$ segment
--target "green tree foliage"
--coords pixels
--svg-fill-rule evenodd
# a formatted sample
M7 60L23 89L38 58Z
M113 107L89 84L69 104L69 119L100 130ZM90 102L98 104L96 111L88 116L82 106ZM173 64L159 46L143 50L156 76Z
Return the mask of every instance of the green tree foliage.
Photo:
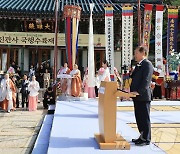
M179 6L180 6L180 0L164 0L163 3L168 5Z

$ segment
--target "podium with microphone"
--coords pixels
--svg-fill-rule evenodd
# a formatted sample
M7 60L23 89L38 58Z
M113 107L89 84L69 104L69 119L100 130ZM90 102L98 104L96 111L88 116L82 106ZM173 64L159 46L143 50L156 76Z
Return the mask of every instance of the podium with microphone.
M117 89L118 87L117 82L111 82L102 81L99 90L98 112L99 126L99 134L95 134L95 138L97 142L99 145L100 149L107 150L113 149L116 150L128 150L130 149L130 145L121 135L116 133L116 117L117 107L116 105L117 97L127 97L125 98L133 97L137 97L134 94L125 92L122 91Z

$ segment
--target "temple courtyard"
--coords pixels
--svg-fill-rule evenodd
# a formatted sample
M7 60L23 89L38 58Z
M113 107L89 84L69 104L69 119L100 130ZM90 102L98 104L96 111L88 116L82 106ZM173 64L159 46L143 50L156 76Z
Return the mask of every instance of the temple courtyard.
M97 121L98 120L97 109L97 100L90 100L86 101L58 102L56 108L62 108L57 110L54 115L54 120L52 124L52 129L47 142L48 144L44 151L47 151L44 153L57 153L58 150L64 153L82 153L84 148L89 148L90 151L96 150L96 153L111 153L119 152L119 150L110 151L102 150L97 149L96 143L94 141L93 135L98 132L94 132L93 128L94 128L98 131L98 125ZM0 153L14 154L25 153L36 153L40 152L43 148L38 148L37 144L34 149L34 146L43 122L45 115L47 115L47 111L42 109L42 103L38 103L38 110L34 112L31 112L20 109L16 111L10 113L0 112ZM122 150L123 153L134 153L133 151L137 150L142 151L148 153L148 149L152 153L165 153L174 154L179 153L180 149L180 101L175 101L157 100L152 102L151 111L152 135L152 142L151 146L139 147L134 146L131 142L131 150ZM122 128L130 131L137 131L137 127L135 122L133 109L133 105L131 101L124 101L122 102L118 101L117 106L117 119L124 124L127 125L127 128ZM123 132L117 120L117 132L124 135L129 142L133 136L131 136L131 132L127 136L128 132ZM86 121L93 124L97 123L94 127L90 128L87 128L89 132L92 131L93 133L87 134L87 130L82 131L80 130L88 126L85 125ZM75 124L73 130L75 131L70 132L72 123L82 125L78 127ZM84 135L84 137L73 137L74 133L76 136L80 135ZM58 122L64 121L65 119L66 123L61 124ZM67 134L72 135L72 138L67 136ZM60 124L55 126L56 121ZM75 111L74 113L70 113L70 111ZM61 129L57 130L58 126ZM145 148L146 152L142 149ZM57 133L57 136L53 135ZM59 140L58 135L60 135ZM75 112L80 113L76 114ZM53 143L56 141L56 144ZM70 144L74 144L73 146Z

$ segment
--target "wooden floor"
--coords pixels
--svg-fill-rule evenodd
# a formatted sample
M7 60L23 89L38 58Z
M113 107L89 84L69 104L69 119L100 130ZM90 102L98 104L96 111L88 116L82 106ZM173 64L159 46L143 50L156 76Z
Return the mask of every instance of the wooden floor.
M165 151L169 154L179 154L180 152L180 123L175 123L171 124L165 123L154 123L150 126L152 127L151 132L152 130L152 142L156 144L159 147ZM152 112L155 111L180 111L180 106L151 106L151 110ZM118 107L117 110L120 111L133 111L133 107ZM137 130L137 126L136 123L130 123L129 125L133 128Z

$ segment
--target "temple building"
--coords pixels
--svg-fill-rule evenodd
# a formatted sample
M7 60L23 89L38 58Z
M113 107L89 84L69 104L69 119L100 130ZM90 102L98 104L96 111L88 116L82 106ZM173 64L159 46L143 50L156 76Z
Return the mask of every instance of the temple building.
M48 62L53 66L54 50L55 16L55 0L0 0L0 70L6 71L13 61L24 71L29 71L30 64L37 67L41 64ZM95 63L96 69L99 69L105 56L105 30L104 4L111 4L114 9L114 48L115 66L119 69L121 66L121 17L122 5L127 1L125 0L59 0L58 25L58 69L65 62L67 57L66 55L65 32L65 25L63 15L63 9L65 5L78 5L82 8L81 17L79 25L79 43L76 62L82 68L86 68L88 62L87 58L88 52L88 44L89 22L89 17L90 11L89 6L89 2L93 2L95 5L93 12L94 34L94 47ZM137 0L131 0L127 2L132 3L134 10L134 25L137 25ZM141 0L141 8L143 11L144 3L162 4L162 1L160 0ZM137 44L137 40L132 43ZM133 33L136 33L133 35L137 35L137 31Z

